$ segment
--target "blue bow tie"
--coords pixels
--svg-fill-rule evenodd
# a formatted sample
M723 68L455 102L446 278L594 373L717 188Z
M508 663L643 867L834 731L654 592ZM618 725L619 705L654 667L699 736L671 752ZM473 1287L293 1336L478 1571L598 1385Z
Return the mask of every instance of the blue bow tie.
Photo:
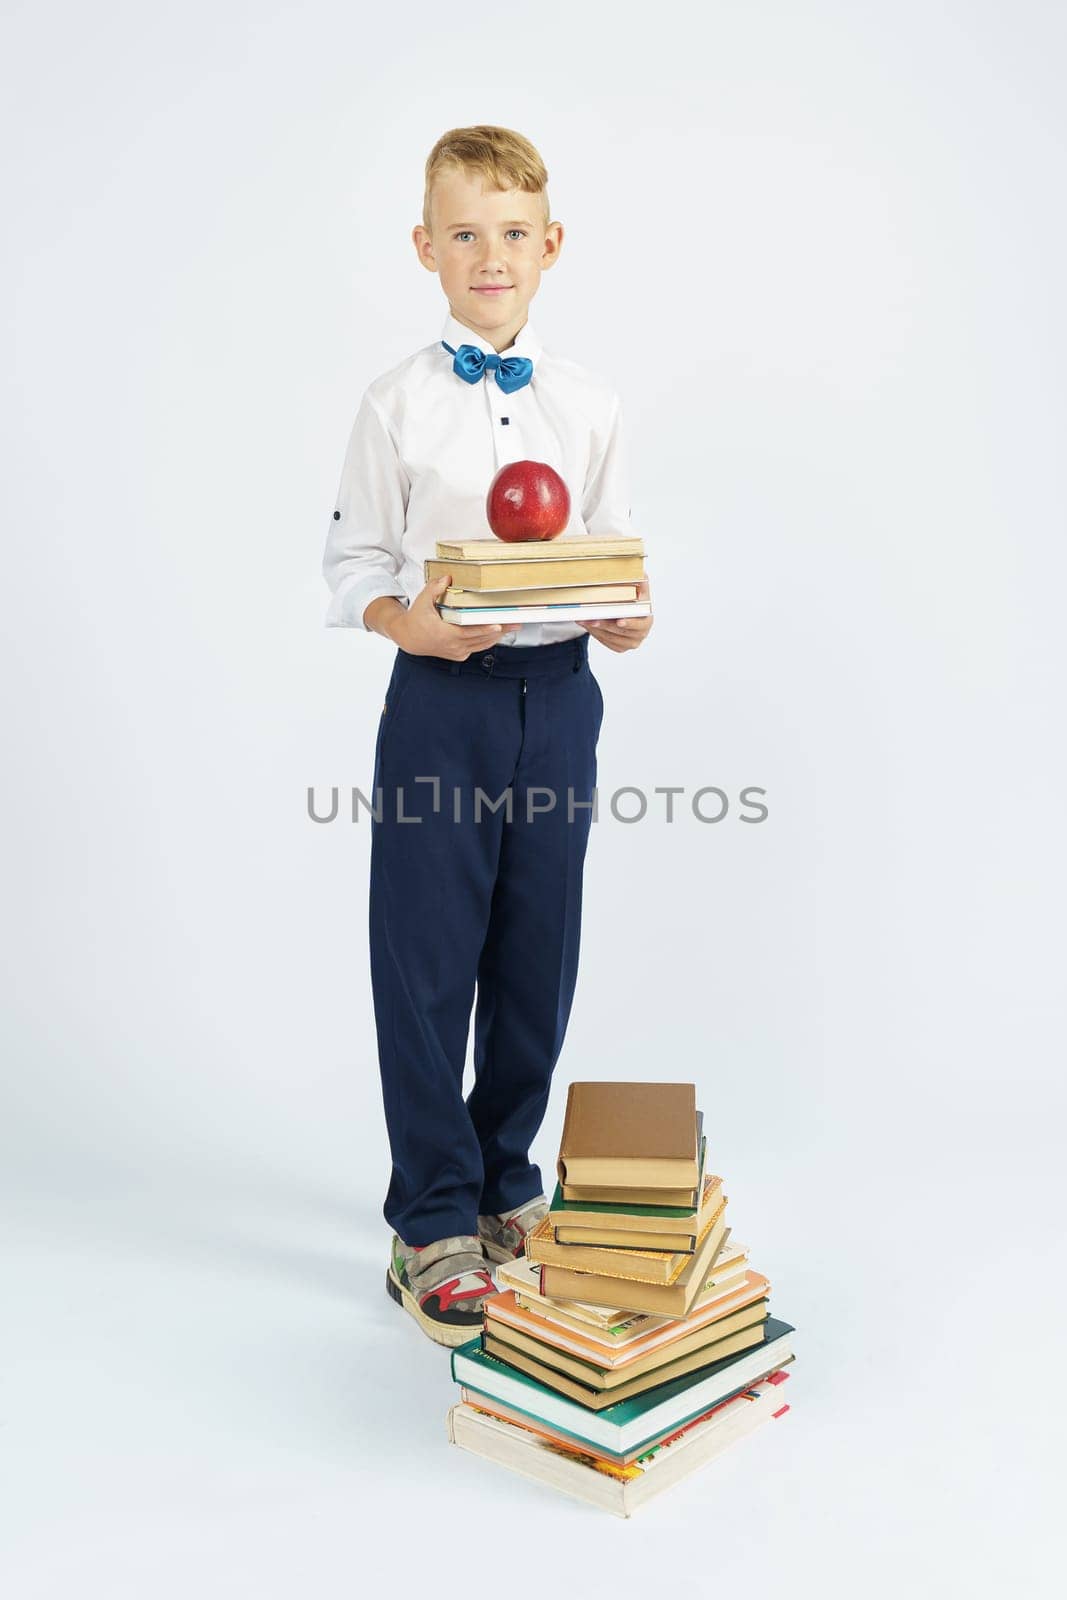
M533 372L533 362L528 358L515 356L502 358L496 353L487 354L471 344L462 343L457 352L442 339L445 350L454 355L453 369L456 374L470 384L478 382L487 370L495 370L497 384L506 393L510 393L529 383Z

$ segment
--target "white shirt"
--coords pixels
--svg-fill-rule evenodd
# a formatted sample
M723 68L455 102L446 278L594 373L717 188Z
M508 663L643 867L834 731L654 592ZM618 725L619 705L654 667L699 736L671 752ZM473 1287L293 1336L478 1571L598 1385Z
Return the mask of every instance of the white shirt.
M522 355L534 362L530 382L509 394L500 388L492 370L470 384L453 371L454 357L436 340L372 382L365 391L351 431L324 554L323 573L332 594L325 625L364 628L363 613L373 599L391 594L409 604L425 586L423 560L435 557L437 540L493 538L485 510L490 480L503 464L526 459L549 463L571 491L571 515L563 537L630 535L630 505L621 438L619 397L609 381L544 349L529 320L502 356ZM498 643L537 646L579 636L586 631L573 621L524 623ZM449 314L441 337L456 351L465 342L489 354L495 348Z

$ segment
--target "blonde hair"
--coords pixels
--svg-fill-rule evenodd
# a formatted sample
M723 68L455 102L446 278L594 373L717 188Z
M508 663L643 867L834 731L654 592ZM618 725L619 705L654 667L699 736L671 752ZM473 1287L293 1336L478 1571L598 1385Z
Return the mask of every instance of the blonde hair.
M514 130L492 125L475 125L449 130L437 140L426 162L423 210L423 225L431 232L430 203L433 183L441 174L458 170L470 175L480 174L489 187L502 191L517 189L528 193L540 195L546 228L550 219L547 189L548 173L540 154L531 142Z

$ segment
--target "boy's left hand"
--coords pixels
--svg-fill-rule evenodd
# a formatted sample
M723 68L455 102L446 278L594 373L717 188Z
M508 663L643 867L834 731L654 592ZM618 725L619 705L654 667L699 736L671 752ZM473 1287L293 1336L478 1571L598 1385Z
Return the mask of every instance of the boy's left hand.
M649 634L654 620L651 610L647 616L588 622L583 622L579 624L609 649L618 652L637 648ZM647 577L639 581L636 598L642 600L652 600Z

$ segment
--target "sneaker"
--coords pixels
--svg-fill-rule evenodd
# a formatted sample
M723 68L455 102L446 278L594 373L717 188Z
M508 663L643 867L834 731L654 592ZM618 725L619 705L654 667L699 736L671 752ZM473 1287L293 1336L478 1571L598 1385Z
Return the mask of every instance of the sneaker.
M411 1314L427 1337L440 1344L453 1347L468 1341L481 1330L484 1298L496 1292L490 1272L486 1267L480 1240L474 1236L452 1236L421 1247L408 1246L394 1233L386 1283L388 1295Z
M526 1237L548 1213L549 1207L546 1197L541 1194L511 1213L484 1216L479 1215L477 1221L479 1237L486 1256L493 1262L503 1263L524 1255Z

